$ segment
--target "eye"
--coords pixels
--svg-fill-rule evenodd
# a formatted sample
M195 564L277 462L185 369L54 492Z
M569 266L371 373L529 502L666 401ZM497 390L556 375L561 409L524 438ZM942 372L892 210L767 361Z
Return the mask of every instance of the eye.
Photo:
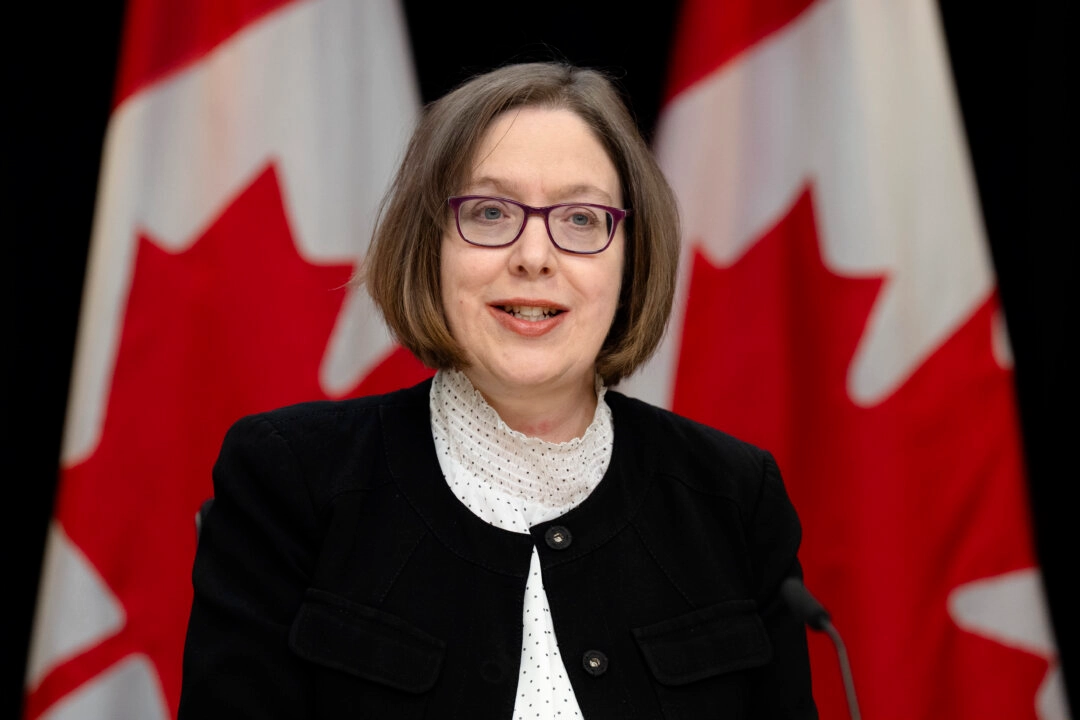
M591 231L603 226L597 210L587 205L566 206L557 212L557 218L559 222L566 225L568 229L576 231Z
M490 224L495 223L501 223L510 219L515 215L513 206L493 198L478 198L463 204L463 218L467 218L471 222Z

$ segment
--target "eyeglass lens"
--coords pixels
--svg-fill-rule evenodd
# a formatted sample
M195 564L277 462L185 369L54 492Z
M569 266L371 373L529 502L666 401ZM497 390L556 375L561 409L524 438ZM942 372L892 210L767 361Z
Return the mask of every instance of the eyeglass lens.
M467 241L479 245L496 246L508 244L518 236L526 220L526 212L521 206L496 198L475 198L463 201L458 208L458 223L460 231ZM584 204L576 205L571 204L553 207L549 212L546 219L550 236L561 249L582 253L595 252L607 245L613 223L612 215L600 207Z

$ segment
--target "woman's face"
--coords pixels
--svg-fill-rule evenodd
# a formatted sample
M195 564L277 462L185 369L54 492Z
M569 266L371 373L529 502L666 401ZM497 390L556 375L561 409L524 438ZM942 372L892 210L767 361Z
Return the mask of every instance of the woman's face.
M472 246L460 237L452 213L448 213L441 248L441 296L450 330L465 352L468 365L464 370L476 388L489 398L568 389L592 395L597 355L613 321L619 297L625 249L623 223L608 248L596 255L575 255L561 251L551 243L541 215L530 216L519 239L511 245L497 248ZM569 110L527 107L511 110L496 118L479 144L469 180L458 194L504 197L537 207L567 202L585 202L623 208L618 173L598 139L578 116Z

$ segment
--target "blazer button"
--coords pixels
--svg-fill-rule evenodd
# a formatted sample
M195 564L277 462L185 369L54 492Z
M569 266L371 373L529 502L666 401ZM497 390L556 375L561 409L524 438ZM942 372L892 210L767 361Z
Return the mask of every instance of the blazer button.
M608 668L608 660L605 654L596 650L587 650L583 656L583 666L586 672L595 677L597 677L605 673Z
M557 550L563 550L569 547L572 541L572 536L569 530L563 526L553 525L545 532L545 541L550 548Z

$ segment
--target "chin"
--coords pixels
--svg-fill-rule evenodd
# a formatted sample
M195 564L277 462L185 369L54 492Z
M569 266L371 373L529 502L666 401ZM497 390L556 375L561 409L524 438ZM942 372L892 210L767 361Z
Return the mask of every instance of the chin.
M519 369L504 376L504 380L507 386L523 389L542 388L571 384L575 379L585 378L586 374L576 369L562 367L560 368L540 368L527 372L523 372ZM593 373L591 369L587 374L587 385L591 388L593 380Z

